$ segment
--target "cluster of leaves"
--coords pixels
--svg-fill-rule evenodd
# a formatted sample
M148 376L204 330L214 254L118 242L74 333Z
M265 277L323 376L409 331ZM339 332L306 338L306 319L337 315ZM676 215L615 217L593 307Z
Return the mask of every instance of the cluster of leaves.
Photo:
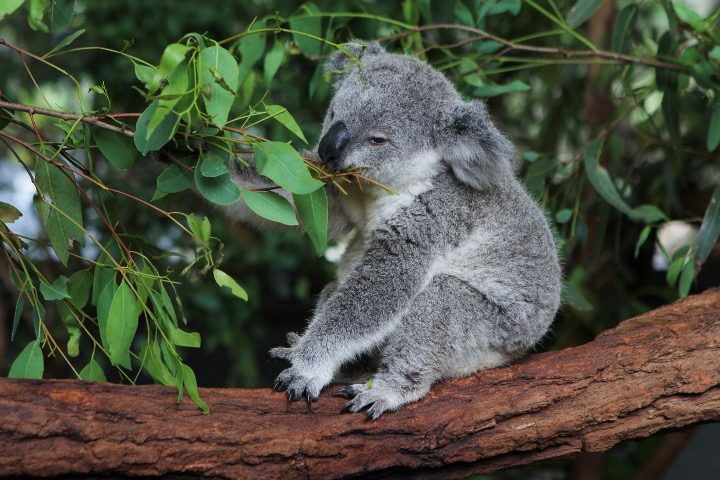
M28 163L13 150L22 164L34 164L34 174L27 170L37 189L34 205L54 253L64 266L84 266L68 277L61 274L51 281L24 254L25 242L6 227L21 215L13 205L0 204L2 219L0 237L10 249L11 280L19 292L12 332L13 337L28 303L35 328L35 339L28 343L12 364L9 377L41 378L43 374L42 346L63 356L80 380L106 380L97 356L104 356L124 379L132 381L133 362L160 384L176 386L181 399L184 390L205 412L208 407L198 396L195 374L182 360L178 347L200 348L200 334L182 330L179 321L186 323L170 272L160 273L153 256L136 247L130 235L118 233L113 221L103 214L103 190L129 196L144 204L150 203L106 186L94 173L92 150L96 148L113 167L121 171L132 170L137 159L162 150L170 164L158 175L152 203L193 187L210 202L225 207L240 201L261 217L290 227L301 223L320 255L327 245L327 199L323 182L313 177L323 171L303 158L289 143L270 141L249 132L257 124L273 119L306 144L302 130L285 107L261 102L251 104L247 84L253 81L252 68L263 56L267 32L278 31L280 27L266 28L262 19L232 41L229 49L203 35L189 34L166 47L157 66L121 52L130 61L143 88L137 90L150 102L133 127L108 114L107 122L86 122L84 116L107 114L107 109L83 113L55 124L63 134L58 142L46 142L36 128L33 113L29 113L39 144L18 143L36 156ZM181 278L197 267L202 274L211 271L214 281L242 300L248 300L247 292L219 266L222 256L222 243L211 235L211 220L190 214L175 214L153 207L196 241L196 253L180 273ZM30 2L29 25L43 31L64 27L73 15L74 2ZM293 196L293 204L271 189L258 191L240 189L231 179L231 169L250 167L242 154L254 154L254 168ZM85 226L81 197L102 217L113 239L105 246ZM52 302L68 333L68 344L62 350L45 325L45 302ZM279 41L264 61L265 82L270 82L281 64L284 46ZM83 369L75 370L71 358L78 357L83 337L92 345L92 354ZM82 30L65 38L39 61L55 67L49 59L81 36ZM89 238L99 253L95 261L75 251ZM5 124L22 125L17 110L4 109ZM302 38L310 52L316 51L314 35L287 31ZM98 201L83 193L80 179L97 188ZM21 1L0 9L0 18L21 6ZM109 99L102 85L91 89ZM240 53L240 63L232 52Z

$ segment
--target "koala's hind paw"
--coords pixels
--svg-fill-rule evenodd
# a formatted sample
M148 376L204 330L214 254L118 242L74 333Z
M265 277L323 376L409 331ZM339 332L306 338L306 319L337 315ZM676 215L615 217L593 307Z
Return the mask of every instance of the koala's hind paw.
M311 377L304 375L294 366L285 370L279 374L275 382L274 387L275 391L287 391L289 400L294 401L304 396L310 401L314 401L318 399L321 389L328 383L317 377Z
M340 391L348 398L353 398L346 405L346 409L352 412L358 412L368 406L367 413L368 418L375 420L381 416L384 412L395 410L401 406L404 402L400 399L396 393L383 386L375 385L370 388L365 384L357 384L344 387Z

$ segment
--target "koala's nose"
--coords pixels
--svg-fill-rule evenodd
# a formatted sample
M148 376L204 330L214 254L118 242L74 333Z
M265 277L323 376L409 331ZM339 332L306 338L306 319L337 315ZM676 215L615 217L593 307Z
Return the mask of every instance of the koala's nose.
M333 124L322 138L318 148L318 153L322 162L325 164L330 166L338 160L343 150L350 140L350 135L344 123L340 121Z

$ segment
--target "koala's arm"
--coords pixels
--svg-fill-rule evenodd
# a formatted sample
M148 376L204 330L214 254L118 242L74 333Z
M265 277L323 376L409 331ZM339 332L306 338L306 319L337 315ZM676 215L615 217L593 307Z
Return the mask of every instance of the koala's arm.
M274 182L258 173L252 155L243 155L242 159L245 163L238 161L232 163L230 175L234 183L240 188L246 190L254 190L278 187ZM300 226L288 226L262 218L250 210L243 200L241 200L224 209L231 219L263 229L288 230L300 231ZM350 225L345 215L341 209L337 198L338 194L333 187L325 188L328 196L328 214L329 218L328 229L328 238L336 238L344 234L350 229ZM282 196L294 205L292 194L281 188L275 188L274 192Z
M382 342L400 321L401 313L421 289L434 259L449 241L449 224L426 203L416 202L398 218L389 221L374 231L368 240L366 248L356 265L319 307L304 334L288 349L276 349L272 354L290 359L293 366L279 377L279 388L287 381L291 397L298 396L300 387L311 397L329 382L342 364Z

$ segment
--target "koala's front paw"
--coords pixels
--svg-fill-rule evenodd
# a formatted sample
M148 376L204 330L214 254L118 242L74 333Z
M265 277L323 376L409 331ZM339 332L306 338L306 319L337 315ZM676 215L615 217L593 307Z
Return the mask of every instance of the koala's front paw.
M322 376L314 374L306 370L302 371L294 366L285 370L279 374L275 382L274 389L277 391L287 391L289 400L294 401L304 396L310 401L314 401L318 399L321 389L330 381Z

